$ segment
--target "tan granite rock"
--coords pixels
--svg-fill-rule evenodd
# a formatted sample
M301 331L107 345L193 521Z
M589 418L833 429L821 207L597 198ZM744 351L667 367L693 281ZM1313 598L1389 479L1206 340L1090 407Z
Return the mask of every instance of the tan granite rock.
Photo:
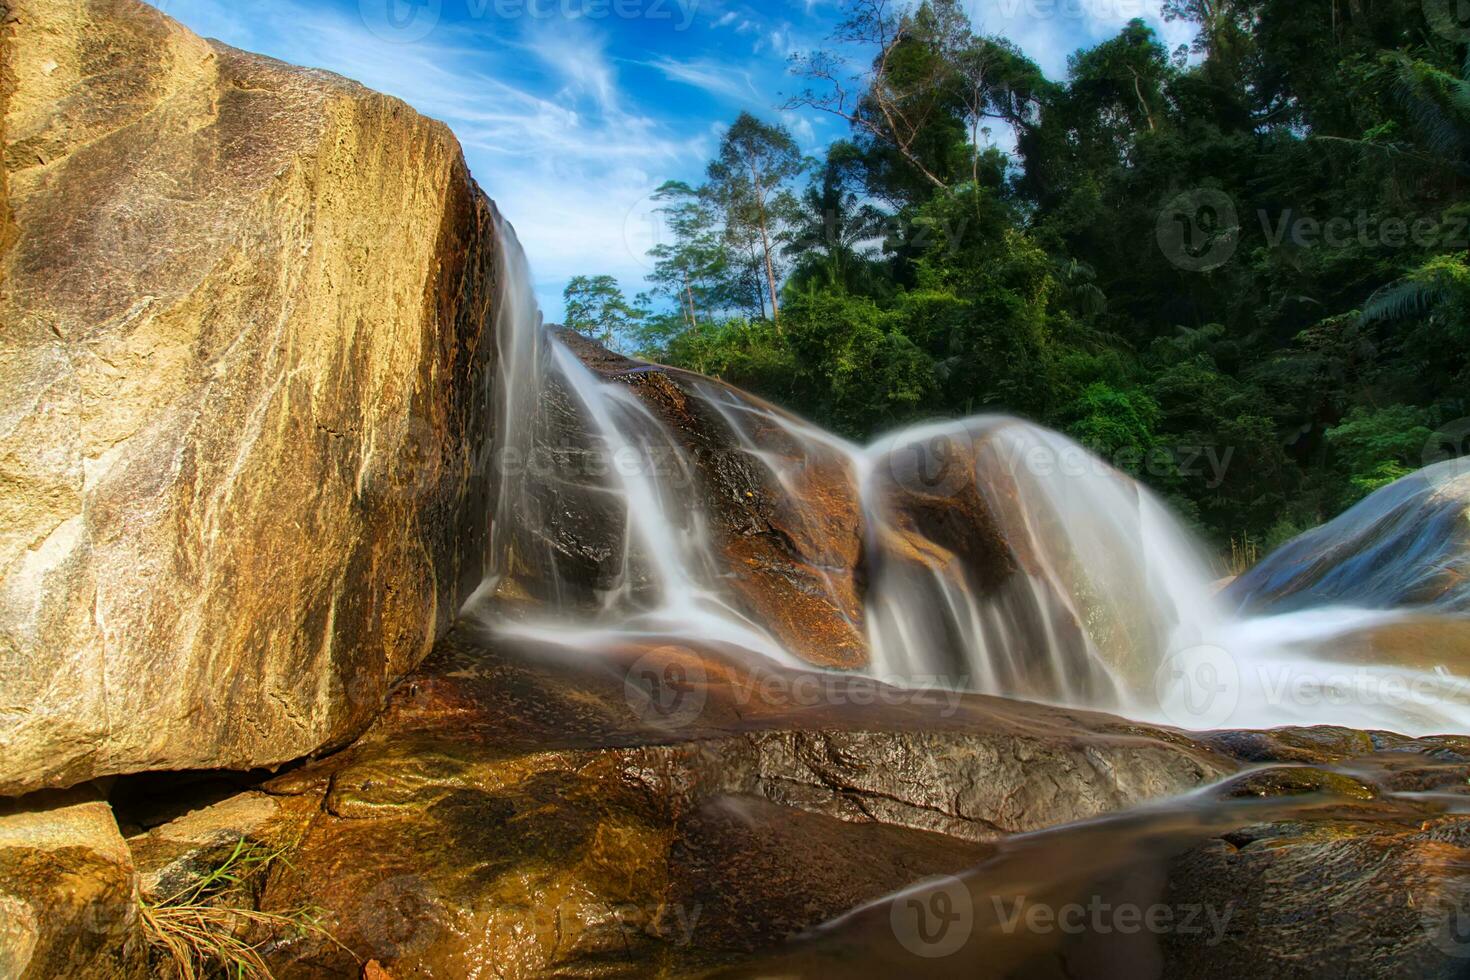
M491 205L471 180L449 129L352 82L205 42L151 8L129 0L17 0L3 33L5 155L0 244L0 562L0 796L74 784L100 775L148 770L271 766L347 740L368 722L392 681L414 668L481 576L486 505L480 453L488 420L496 250Z
M70 795L54 800L29 800L26 809L0 809L0 975L9 978L123 978L143 975L146 956L138 924L138 887L132 859L107 803Z

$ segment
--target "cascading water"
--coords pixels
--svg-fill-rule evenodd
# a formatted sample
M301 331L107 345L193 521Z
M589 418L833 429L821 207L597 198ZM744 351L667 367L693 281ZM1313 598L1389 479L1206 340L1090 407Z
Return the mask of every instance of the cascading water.
M761 608L741 586L772 563L732 545L758 533L804 558L802 576L783 601L819 607L826 632L811 644L858 645L872 675L895 685L947 683L981 692L1093 708L1192 728L1255 727L1299 723L1374 725L1410 733L1470 730L1470 693L1446 664L1379 663L1370 656L1338 657L1353 641L1410 620L1459 630L1466 621L1431 613L1319 607L1276 616L1244 618L1224 610L1196 544L1153 494L1064 437L1018 419L992 416L918 426L860 448L719 382L616 358L543 328L524 256L510 226L502 224L499 354L491 572L470 605L498 631L593 651L652 642L712 645L811 669L792 644L806 640L801 627L774 628L784 609ZM669 405L721 428L722 457L668 418ZM763 501L781 527L740 527L742 498ZM711 468L732 477L719 500L706 484ZM1412 689L1401 698L1381 696L1391 687Z

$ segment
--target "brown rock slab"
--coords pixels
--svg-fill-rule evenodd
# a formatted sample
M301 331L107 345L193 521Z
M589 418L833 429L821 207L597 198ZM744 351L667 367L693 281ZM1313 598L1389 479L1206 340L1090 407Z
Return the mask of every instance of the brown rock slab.
M639 649L604 658L563 650L485 645L458 631L396 693L381 721L353 748L264 784L273 795L327 784L321 812L262 897L265 908L321 906L336 937L361 960L374 959L395 975L464 975L489 963L503 976L582 975L634 976L705 968L800 932L917 878L982 861L996 840L1018 831L1091 816L1200 785L1231 770L1233 763L1172 733L1092 715L974 696L883 694L864 678L791 672L752 678L750 666L711 650ZM676 663L704 703L693 715L659 717L629 684L641 669L665 677ZM276 954L284 975L335 976L354 969L349 954L322 942L300 942ZM800 678L836 685L809 693Z

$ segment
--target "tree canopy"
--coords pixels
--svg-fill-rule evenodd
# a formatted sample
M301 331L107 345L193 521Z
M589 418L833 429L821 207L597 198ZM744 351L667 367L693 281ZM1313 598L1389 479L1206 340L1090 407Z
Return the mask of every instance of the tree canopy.
M1050 80L1007 39L977 34L956 0L850 0L835 41L856 60L818 49L793 60L799 90L782 108L837 115L851 132L810 163L782 127L744 113L729 129L701 187L669 183L659 194L669 235L654 251L656 283L667 308L640 320L629 335L644 354L725 377L858 439L919 418L990 411L1018 413L1063 430L1154 486L1223 547L1245 539L1265 546L1323 520L1443 449L1443 433L1468 431L1470 379L1470 64L1466 32L1416 0L1312 4L1283 0L1166 0L1164 18L1194 25L1194 42L1171 52L1143 20L1070 59L1066 78Z

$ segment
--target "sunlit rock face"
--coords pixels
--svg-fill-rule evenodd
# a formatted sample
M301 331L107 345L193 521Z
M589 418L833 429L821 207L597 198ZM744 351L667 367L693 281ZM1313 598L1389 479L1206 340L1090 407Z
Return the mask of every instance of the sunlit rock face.
M5 28L3 59L14 86L4 107L6 218L0 283L0 725L0 795L133 770L268 766L349 738L369 720L390 681L414 667L482 574L486 488L479 459L487 421L496 253L491 206L472 182L448 129L356 84L203 41L142 3L20 0Z
M1416 472L1371 495L1338 518L1291 541L1231 584L1225 596L1245 611L1282 612L1323 605L1351 605L1368 608L1427 607L1439 612L1470 612L1470 461L1454 458Z
M120 833L108 805L84 791L29 800L27 810L0 804L0 976L22 980L63 977L85 980L124 980L148 977L146 953L139 924L137 879L133 858Z

